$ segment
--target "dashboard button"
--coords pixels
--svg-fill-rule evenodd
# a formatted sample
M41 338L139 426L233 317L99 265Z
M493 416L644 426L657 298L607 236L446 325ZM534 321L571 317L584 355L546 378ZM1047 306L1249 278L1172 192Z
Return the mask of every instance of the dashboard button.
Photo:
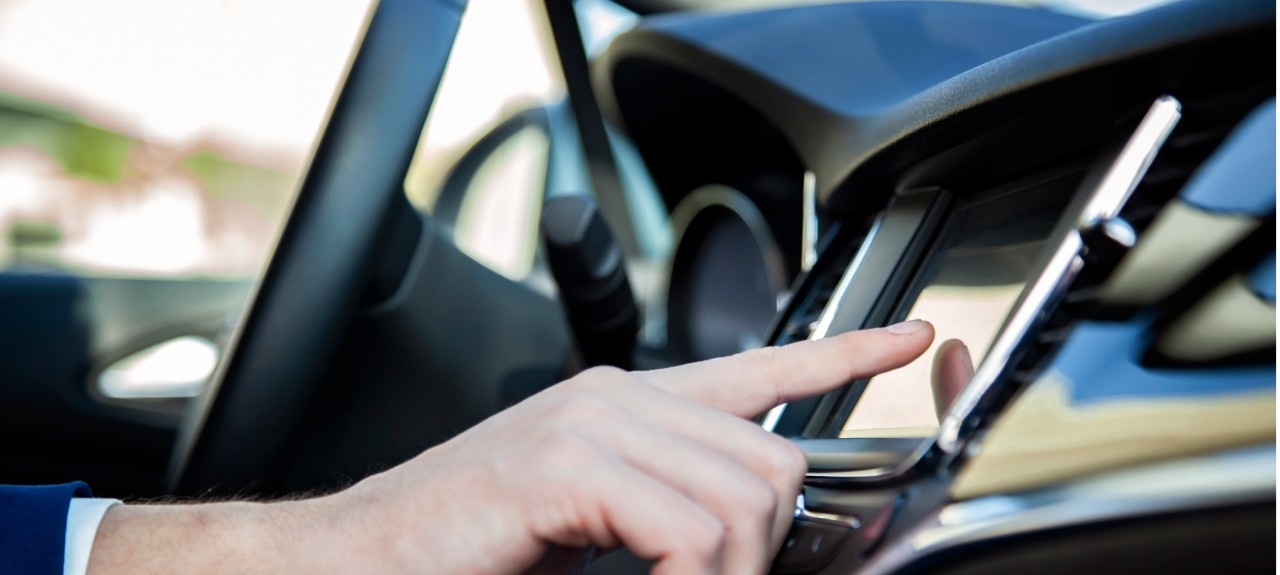
M842 544L854 534L850 527L818 522L798 518L793 524L782 547L773 564L772 573L780 575L802 575L818 572L829 564Z
M903 493L897 489L878 491L848 491L837 489L829 489L813 486L806 486L804 490L805 510L811 514L818 513L846 517L855 517L859 519L859 527L850 539L864 552L872 548L886 531L903 499Z

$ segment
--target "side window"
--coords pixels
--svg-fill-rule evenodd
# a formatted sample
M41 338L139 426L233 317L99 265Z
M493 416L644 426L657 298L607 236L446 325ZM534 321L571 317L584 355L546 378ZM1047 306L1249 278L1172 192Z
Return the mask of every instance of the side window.
M550 277L538 254L538 218L543 200L549 195L592 192L574 117L567 101L566 82L542 0L490 0L469 4L405 185L410 201L433 218L465 253L498 273L550 293ZM643 285L670 242L665 211L635 152L615 133L615 149L629 207L643 252L632 265ZM616 35L634 23L637 17L607 0L579 0L576 5L587 53L594 55Z
M189 366L206 365L237 316L273 245L311 148L365 18L370 0L235 2L212 0L101 2L93 0L16 0L0 3L0 330L13 345L0 346L0 381L13 385L23 374L3 371L24 362L22 349L43 349L77 367L66 374L103 373L100 399L183 396L197 392L201 379ZM188 362L193 353L207 360Z
M525 280L532 273L537 241L537 213L543 197L551 155L550 111L564 100L566 91L545 11L539 0L491 0L469 3L405 185L410 199L417 207L432 214L465 253L511 280Z

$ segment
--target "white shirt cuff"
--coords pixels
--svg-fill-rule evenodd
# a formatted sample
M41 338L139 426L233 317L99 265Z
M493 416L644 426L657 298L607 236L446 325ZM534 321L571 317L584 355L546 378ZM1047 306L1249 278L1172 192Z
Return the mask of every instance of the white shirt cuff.
M65 542L63 575L85 575L91 550L100 522L109 508L121 504L120 500L97 498L76 498L71 500L68 511Z

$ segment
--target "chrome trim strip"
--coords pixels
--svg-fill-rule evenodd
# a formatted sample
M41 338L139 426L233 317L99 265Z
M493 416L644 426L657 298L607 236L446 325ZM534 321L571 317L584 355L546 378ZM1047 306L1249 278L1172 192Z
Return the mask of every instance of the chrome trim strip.
M910 455L894 466L859 470L837 471L807 471L804 484L819 487L836 487L865 482L875 481L904 474L918 463L933 449L935 442L927 438L921 438L920 445Z
M1011 495L997 495L951 504L935 512L898 539L873 556L858 570L861 575L879 575L899 572L912 563L933 554L964 545L1053 529L1242 503L1274 501L1276 485L1276 445L1264 445L1244 449L1161 463L1089 477L1048 488Z
M858 517L812 511L806 508L804 495L801 493L797 496L796 507L794 515L795 519L800 519L823 523L835 524L856 530L861 527L861 523Z
M826 336L857 272L862 265L873 246L884 221L887 217L889 210L884 210L875 220L850 264L845 271L818 319L814 328L806 339L811 341L821 339ZM762 421L762 427L767 431L773 432L784 411L787 404L781 404L768 411Z
M812 268L817 259L818 228L817 209L816 205L817 185L816 174L811 171L805 171L803 178L802 201L802 238L800 265L801 271L807 272Z
M1101 231L1117 245L1126 248L1131 248L1135 246L1137 242L1137 233L1129 223L1123 219L1117 217L1105 220L1101 222Z
M781 404L772 408L767 412L762 420L761 425L763 429L770 432L774 431L778 423L786 408L787 404Z
M954 402L939 427L937 444L944 452L955 453L959 447L961 431L966 420L975 413L978 404L999 378L1010 368L1010 362L1014 353L1040 318L1041 313L1054 297L1064 292L1083 266L1084 262L1080 255L1083 244L1078 232L1071 231L1055 250L1044 269L1020 299L968 384Z
M1083 265L1080 255L1083 245L1080 232L1117 217L1123 206L1146 173L1161 147L1181 117L1181 105L1175 98L1167 95L1157 98L1089 195L1072 229L1067 230L1063 240L1038 278L1022 297L970 382L955 401L940 425L937 444L946 453L955 454L960 447L963 424L975 413L979 402L1006 370L1009 360L1035 323L1042 310L1054 295L1064 291Z
M858 251L838 283L813 330L808 336L807 340L817 340L826 337L836 316L844 302L854 279L858 274L870 252L874 249L879 233L889 214L887 208L874 222Z
M1166 95L1157 98L1140 123L1099 182L1077 220L1077 228L1082 230L1095 226L1101 221L1116 217L1149 168L1161 147L1171 133L1181 117L1181 105L1175 98Z

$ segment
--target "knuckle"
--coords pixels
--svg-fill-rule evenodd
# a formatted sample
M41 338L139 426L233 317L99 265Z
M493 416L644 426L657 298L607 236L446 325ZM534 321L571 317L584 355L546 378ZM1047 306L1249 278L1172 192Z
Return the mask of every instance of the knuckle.
M606 400L590 395L579 394L566 397L561 400L552 408L550 416L552 421L577 425L589 425L597 422L615 412L616 408Z
M740 363L742 367L751 372L757 374L764 379L773 381L771 404L776 405L787 403L790 399L782 382L790 374L784 373L785 368L782 348L774 346L768 346L742 352L733 356L733 360Z
M779 362L781 357L780 348L773 346L767 346L742 352L734 356L736 360L741 362L750 368L760 370L768 370L772 371Z
M753 522L762 518L772 518L777 509L778 503L778 494L772 486L763 480L758 479L751 481L744 482L739 486L744 492L737 502L737 508Z
M604 366L596 366L588 369L558 384L549 390L552 395L560 397L599 393L608 388L622 386L633 380L631 374L616 367Z
M798 477L802 476L808 471L809 465L808 455L799 445L790 440L779 437L779 444L784 455L783 456L787 461L787 465L791 474Z
M769 479L788 485L799 483L803 478L808 469L808 459L803 450L793 442L777 436L772 442L773 447L763 453L763 464L767 467Z
M587 369L573 379L579 379L589 384L600 385L616 384L629 378L629 373L617 367L607 366L598 366Z
M728 531L722 522L710 515L704 515L700 520L690 522L684 536L680 539L688 548L697 552L702 555L715 555L725 542Z
M584 439L569 430L561 428L554 428L543 438L540 453L532 459L546 469L552 470L577 469L581 468L582 464L592 459L594 448Z

